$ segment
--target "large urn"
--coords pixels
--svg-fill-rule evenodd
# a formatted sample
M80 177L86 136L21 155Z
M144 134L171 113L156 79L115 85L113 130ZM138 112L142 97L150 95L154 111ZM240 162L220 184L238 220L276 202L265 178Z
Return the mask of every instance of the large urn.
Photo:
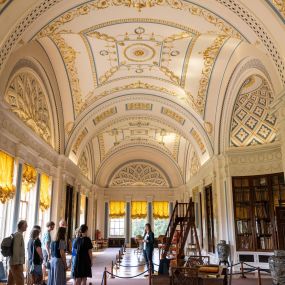
M268 260L269 262L269 266L271 273L272 278L273 280L273 284L278 285L285 285L285 250L275 250L274 252L274 256L270 256Z
M219 261L220 265L221 263L228 264L228 258L230 254L230 248L229 244L227 244L225 240L219 240L221 241L217 244L218 258L219 256Z

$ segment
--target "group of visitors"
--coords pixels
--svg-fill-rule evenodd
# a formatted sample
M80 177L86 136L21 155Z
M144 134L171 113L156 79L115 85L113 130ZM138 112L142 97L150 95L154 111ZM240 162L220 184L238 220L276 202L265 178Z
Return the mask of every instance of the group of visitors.
M26 269L27 277L27 284L34 284L45 285L46 272L48 271L48 285L66 285L66 272L69 267L66 258L66 221L60 220L54 241L51 237L51 233L55 227L55 223L51 221L46 224L46 230L40 240L41 231L41 227L36 225L32 228L27 246L28 257ZM74 285L86 285L87 277L92 277L91 269L92 265L92 243L89 237L87 237L88 231L87 225L83 224L77 230L77 235L72 244L71 276L74 280ZM8 285L24 285L25 248L23 235L28 226L26 221L22 220L17 224L17 232L13 234L13 247L12 254L9 260L9 264Z

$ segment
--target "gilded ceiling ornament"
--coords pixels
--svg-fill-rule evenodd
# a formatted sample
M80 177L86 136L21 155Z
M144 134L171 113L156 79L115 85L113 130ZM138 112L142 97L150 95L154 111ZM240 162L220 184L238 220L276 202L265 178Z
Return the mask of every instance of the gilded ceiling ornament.
M163 87L158 86L147 83L140 81L136 81L138 82L131 83L126 85L120 86L115 87L109 90L107 90L94 97L93 92L87 100L86 99L87 105L91 105L92 104L96 101L104 97L114 93L126 90L139 89L143 89L152 90L160 92L176 97L180 98L182 96L175 92Z
M169 77L169 79L178 85L180 84L180 80L178 76L174 74L175 73L171 71L168 67L164 66L160 66L159 69L162 72L168 77Z
M221 48L228 38L228 36L223 35L219 35L214 41L203 53L204 65L202 71L202 76L201 76L197 98L194 102L195 105L197 109L200 114L203 114L205 106L208 87L209 81L215 61L219 53Z
M80 169L83 175L88 178L88 162L86 152L84 151L80 157L79 161L78 162L78 166Z
M76 52L72 47L68 45L62 35L58 34L53 34L52 33L51 38L57 46L60 51L65 64L67 68L66 68L70 82L71 86L73 101L74 108L75 112L75 116L77 116L82 110L85 106L81 96L81 90L78 77L78 73L75 61L76 61Z
M208 122L204 122L204 126L207 133L211 134L213 130L213 126L212 123Z
M276 117L270 114L270 105L273 100L273 96L271 88L266 80L258 75L252 75L242 86L236 100L233 113L231 125L230 145L237 147L269 143L275 140L277 131L276 124ZM258 87L253 89L249 87L248 83L252 81L257 82L261 82ZM250 92L244 92L248 90Z
M284 20L285 18L285 1L283 0L270 0L270 1L279 12L282 16Z
M185 119L181 116L175 112L167 108L163 107L162 108L161 113L171 118L180 124L183 125L185 121Z
M114 66L116 67L112 67L107 71L106 71L104 75L102 75L99 79L99 81L101 84L105 82L114 74L119 70L120 66Z
M144 162L133 162L124 166L115 173L111 180L110 186L141 186L162 187L170 187L165 176L159 169L152 165Z
M192 129L191 132L192 135L199 147L202 153L202 154L206 151L205 146L200 136L196 130L194 129Z
M153 105L150 103L137 102L135 103L127 103L126 106L126 110L152 110Z
M40 83L32 73L28 72L21 72L16 75L9 84L4 97L6 102L10 105L11 111L17 115L23 122L50 145L53 145L51 128L52 124L51 114L50 114L48 106L47 97Z
M197 155L196 152L194 152L192 158L191 156L190 165L190 177L192 177L196 174L197 174L198 171L200 167L200 163Z
M76 154L79 148L79 147L83 140L86 136L88 133L87 129L86 128L84 129L83 130L78 137L73 147L73 149L72 149L75 154Z
M198 16L202 17L204 20L218 28L220 32L224 34L232 37L241 38L240 33L222 19L215 14L197 5L190 3L186 1L174 0L97 0L87 3L85 3L77 7L70 10L57 18L39 32L39 37L48 36L59 31L62 25L73 20L75 18L89 13L93 10L99 10L114 6L120 6L125 7L136 8L140 10L147 7L150 8L156 6L162 6L185 11L189 12L191 15Z
M111 116L112 116L117 113L117 108L115 107L113 107L109 109L104 111L93 119L94 124L96 125L107 118Z

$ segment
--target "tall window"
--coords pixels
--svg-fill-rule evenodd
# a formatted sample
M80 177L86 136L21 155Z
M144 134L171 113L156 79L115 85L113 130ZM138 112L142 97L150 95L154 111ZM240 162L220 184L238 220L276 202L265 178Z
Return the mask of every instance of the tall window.
M206 211L206 225L207 229L208 245L208 251L211 252L215 253L215 248L214 233L214 229L213 210L213 205L212 190L212 186L210 185L205 187Z
M51 196L51 180L49 176L44 173L42 174L41 175L40 195L40 202L39 221L39 225L43 228L45 228L46 223L50 220L50 216Z
M124 236L125 234L125 206L126 208L125 202L121 201L112 201L110 202L109 203L109 236Z
M165 235L169 222L169 204L170 203L161 201L162 202L157 201L153 202L153 208L154 228L154 233L156 237L160 236L161 235Z
M14 174L14 158L4 152L0 151L0 226L0 241L7 234L11 232L11 211L13 203L13 199L15 192L15 178L13 182Z
M82 194L80 196L80 225L85 223L85 218L86 202L86 196Z
M109 223L109 236L124 236L125 234L125 221L124 217L120 217L122 218L110 218Z
M147 202L145 201L133 201L131 207L131 219L132 237L134 237L138 235L143 235L144 231L144 228L147 221Z

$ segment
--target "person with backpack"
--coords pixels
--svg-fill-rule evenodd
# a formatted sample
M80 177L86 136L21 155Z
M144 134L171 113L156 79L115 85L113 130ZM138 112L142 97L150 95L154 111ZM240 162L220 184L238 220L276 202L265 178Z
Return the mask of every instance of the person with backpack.
M24 281L23 266L25 263L25 247L24 243L23 234L26 231L27 227L27 222L24 220L20 220L17 226L17 232L13 234L13 239L12 252L9 261L9 262L8 285L24 285Z
M59 227L57 231L56 237L55 241L51 241L51 255L52 257L50 263L50 268L48 276L48 285L66 285L66 274L67 266L65 253L66 247L65 237L66 233L66 228L62 227Z
M37 228L33 228L30 235L30 239L28 243L28 271L31 278L30 283L31 284L42 284L43 279L42 266L43 257L40 238L39 240L40 230Z
M92 273L91 269L92 265L92 248L93 248L91 240L88 236L87 238L88 229L87 225L84 224L80 226L79 231L79 236L74 242L73 247L76 253L74 260L73 272L72 273L73 276L75 281L74 284L77 285L86 285L87 279L92 277Z

